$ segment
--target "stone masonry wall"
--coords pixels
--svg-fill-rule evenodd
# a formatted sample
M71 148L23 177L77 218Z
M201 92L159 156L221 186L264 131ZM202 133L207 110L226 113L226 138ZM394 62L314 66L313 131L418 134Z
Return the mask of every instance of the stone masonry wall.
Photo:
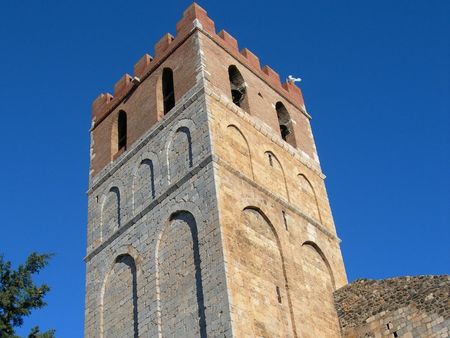
M316 204L309 209L301 202L304 198L300 183L296 185L294 180L298 171L305 173L314 182L322 184L321 179L300 163L289 162L285 151L275 150L271 139L254 131L250 124L225 108L213 98L208 99L215 157L216 183L219 196L219 212L224 244L224 249L233 328L236 337L339 337L339 324L332 296L333 291L347 282L338 240L334 234L334 229L314 218ZM284 172L292 177L288 182L289 196L299 196L299 200L288 200L281 190L276 190L275 175L281 175L282 171L273 172L272 180L268 173L280 167L272 167L264 154L268 149L272 150L284 167L294 168ZM321 211L326 215L328 206ZM245 140L255 140L248 145ZM283 179L280 187L286 187ZM319 191L320 185L315 186Z
M333 292L336 288L346 284L346 275L330 209L322 174L318 161L306 153L315 149L308 118L297 108L285 101L286 105L298 123L294 132L304 136L297 138L301 141L296 148L281 139L276 119L275 102L285 99L212 42L209 37L202 34L200 39L205 67L206 93L218 199L219 216L222 232L233 332L235 337L340 337L339 323L333 300ZM253 96L246 110L235 105L231 99L227 69L230 64L236 65L241 71L249 91Z
M299 208L318 223L324 225L331 233L335 234L334 224L324 183L324 176L320 168L308 117L297 107L291 104L234 58L219 47L208 37L201 33L200 38L205 66L206 93L213 98L210 102L211 118L214 138L213 143L215 153L233 166L239 166L239 170L251 171L249 176L268 190ZM249 103L249 112L233 104L227 70L230 65L235 65L241 71L248 89L248 94L251 99ZM283 101L291 116L295 127L293 131L298 142L296 148L282 140L280 135L275 106L278 101ZM266 166L269 155L272 164L269 168ZM242 143L241 148L235 148L238 142ZM248 149L243 153L243 145ZM244 163L246 168L242 169Z
M113 338L157 336L198 337L231 336L228 300L217 208L216 196L204 91L201 82L186 93L166 116L114 161L91 179L88 195L89 209L85 317L85 337L102 337Z
M450 276L446 275L440 276L427 276L403 277L381 280L375 280L361 279L341 288L335 292L334 297L344 337L352 338L367 337L402 337L406 338L425 337L450 337Z

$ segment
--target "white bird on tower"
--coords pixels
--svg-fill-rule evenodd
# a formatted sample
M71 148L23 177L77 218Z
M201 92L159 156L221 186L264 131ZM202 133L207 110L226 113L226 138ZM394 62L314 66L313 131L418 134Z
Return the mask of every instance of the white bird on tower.
M289 75L287 79L288 80L286 81L294 84L296 82L300 82L303 80L300 78L296 78L291 75Z

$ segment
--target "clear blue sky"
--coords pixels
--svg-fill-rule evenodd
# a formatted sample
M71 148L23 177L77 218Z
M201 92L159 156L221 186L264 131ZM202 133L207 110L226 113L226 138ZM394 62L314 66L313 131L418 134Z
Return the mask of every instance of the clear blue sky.
M450 261L450 19L450 4L449 0L309 1L279 1L271 2L228 1L198 1L215 21L217 30L224 28L237 38L241 47L247 47L284 77L290 74L303 78L302 87L325 174L330 199L350 281L360 277L379 278L401 275L434 274L449 273ZM133 64L146 52L153 54L153 45L166 31L175 33L175 24L190 1L30 1L2 1L0 8L0 83L2 144L1 171L3 192L0 196L1 220L0 251L13 262L22 262L31 251L52 252L57 253L50 265L38 278L51 284L52 290L47 299L49 305L26 320L25 329L37 323L44 328L56 328L58 338L82 337L84 309L84 265L89 146L90 108L92 100L101 92L111 91L116 80L125 72L132 72Z

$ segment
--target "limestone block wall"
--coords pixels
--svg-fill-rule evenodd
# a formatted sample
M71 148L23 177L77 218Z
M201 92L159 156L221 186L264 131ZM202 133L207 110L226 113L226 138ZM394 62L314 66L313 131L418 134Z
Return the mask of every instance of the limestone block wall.
M308 222L333 236L337 235L324 182L324 177L317 163L303 156L302 153L281 139L278 134L268 127L256 117L251 116L235 105L226 97L218 95L208 82L206 90L210 115L213 143L213 152L222 160L275 198L288 205L306 218Z
M219 219L221 224L233 330L236 337L340 337L339 323L333 299L334 290L346 284L346 275L322 176L318 163L303 155L280 138L277 133L258 118L249 114L233 104L226 96L220 95L211 83L206 82L207 103L211 133L216 183L218 194Z
M354 338L365 337L363 338L396 337L414 338L419 337L450 337L450 276L446 275L440 276L427 276L401 277L383 280L372 280L364 279L358 280L336 291L334 296L342 330L344 337Z
M138 337L159 336L196 337L231 336L227 291L218 214L208 125L204 92L200 84L193 87L178 102L175 108L136 142L126 152L91 179L88 195L89 206L85 320L85 337Z

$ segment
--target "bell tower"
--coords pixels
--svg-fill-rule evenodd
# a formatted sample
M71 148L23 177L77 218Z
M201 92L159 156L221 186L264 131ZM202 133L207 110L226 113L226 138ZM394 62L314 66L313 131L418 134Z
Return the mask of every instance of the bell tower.
M239 49L237 41L225 31L216 32L215 25L204 9L193 3L176 26L176 37L166 34L155 44L154 57L146 54L134 65L134 75L125 74L114 86L114 94L105 93L98 96L92 105L91 150L88 197L88 232L86 263L85 337L341 337L332 295L333 291L347 283L345 271L318 157L310 125L311 117L306 110L300 89L292 82L281 83L279 75L269 66L261 67L258 57L246 48Z

